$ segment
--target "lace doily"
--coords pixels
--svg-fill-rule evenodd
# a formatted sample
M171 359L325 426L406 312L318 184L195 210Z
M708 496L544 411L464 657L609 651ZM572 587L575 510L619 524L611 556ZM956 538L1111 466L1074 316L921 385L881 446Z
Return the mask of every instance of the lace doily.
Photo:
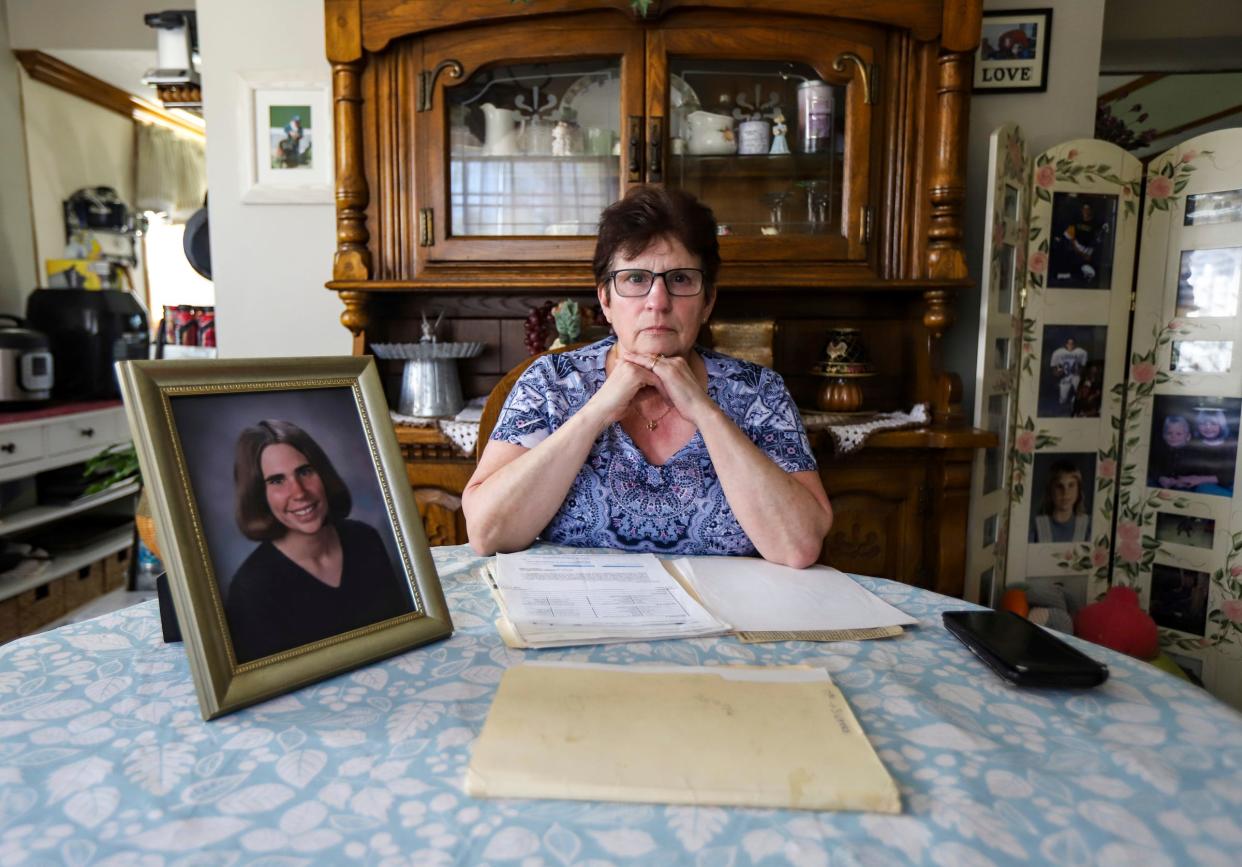
M927 424L929 420L926 404L916 404L909 413L902 412L880 413L866 415L802 411L803 422L808 431L820 429L826 430L831 437L835 454L841 455L850 453L862 447L869 436L876 431L916 427Z
M486 397L471 399L459 413L452 419L437 417L419 417L402 414L394 410L390 410L390 417L394 424L422 428L431 428L436 427L459 448L463 456L473 456L479 432L479 422Z

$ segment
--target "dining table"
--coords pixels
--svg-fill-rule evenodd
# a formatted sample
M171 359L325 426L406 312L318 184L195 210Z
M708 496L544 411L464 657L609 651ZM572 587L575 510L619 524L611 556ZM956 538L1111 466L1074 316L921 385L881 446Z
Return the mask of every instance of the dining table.
M851 576L877 596L919 620L897 637L862 641L745 643L735 635L532 650L512 649L500 637L483 559L465 545L431 549L455 628L451 637L299 689L209 722L201 718L184 645L164 642L156 600L10 642L0 649L0 864L130 865L303 864L459 865L845 865L1229 865L1242 864L1242 715L1195 685L1144 662L1071 637L1065 639L1109 667L1108 681L1091 689L1019 688L998 677L942 626L941 612L978 606L891 580ZM815 666L824 668L843 694L901 794L901 814L557 800L479 800L465 793L466 769L504 671L530 660L685 666Z

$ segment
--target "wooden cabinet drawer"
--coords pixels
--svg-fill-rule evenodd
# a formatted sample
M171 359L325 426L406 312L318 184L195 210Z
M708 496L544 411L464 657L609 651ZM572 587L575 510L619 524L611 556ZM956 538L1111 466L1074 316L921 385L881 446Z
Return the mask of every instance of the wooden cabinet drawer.
M85 449L101 450L116 441L120 418L118 413L106 413L79 418L72 418L47 426L47 453L51 456Z
M44 456L44 449L43 430L38 427L29 427L0 431L0 467L12 465L36 459Z

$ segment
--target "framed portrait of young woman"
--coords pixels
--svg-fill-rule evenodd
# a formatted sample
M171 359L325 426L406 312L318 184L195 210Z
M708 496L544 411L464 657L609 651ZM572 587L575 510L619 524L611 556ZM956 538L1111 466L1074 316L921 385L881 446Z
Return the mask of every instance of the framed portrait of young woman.
M452 624L405 471L374 362L367 357L339 358L120 362L117 372L203 717L209 719L451 634Z

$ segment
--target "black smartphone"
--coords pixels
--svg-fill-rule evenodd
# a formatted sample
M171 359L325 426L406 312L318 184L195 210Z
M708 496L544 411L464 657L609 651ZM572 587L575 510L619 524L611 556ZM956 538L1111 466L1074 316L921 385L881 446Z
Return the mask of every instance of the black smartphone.
M942 613L945 627L1000 676L1016 685L1052 687L1091 687L1103 683L1109 675L1107 666L1092 659L1047 631L1015 613L1007 611L980 610L976 611L949 611Z

